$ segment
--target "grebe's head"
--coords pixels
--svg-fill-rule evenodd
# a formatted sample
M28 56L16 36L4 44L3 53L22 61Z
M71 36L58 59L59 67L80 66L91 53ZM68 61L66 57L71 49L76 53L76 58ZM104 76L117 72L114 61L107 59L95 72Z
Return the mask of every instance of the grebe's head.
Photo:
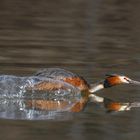
M106 88L111 87L116 85L125 84L133 84L140 85L140 82L136 81L133 80L127 77L128 76L113 74L109 74L105 75L107 76L104 82L104 87Z

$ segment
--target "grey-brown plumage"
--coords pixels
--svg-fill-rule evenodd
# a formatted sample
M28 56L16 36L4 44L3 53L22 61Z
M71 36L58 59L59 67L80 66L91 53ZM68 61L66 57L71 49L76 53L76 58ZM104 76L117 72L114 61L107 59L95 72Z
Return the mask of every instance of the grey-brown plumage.
M80 77L78 75L64 69L58 68L47 68L42 70L41 70L36 73L35 72L35 76L38 76L50 78L59 80L70 77Z

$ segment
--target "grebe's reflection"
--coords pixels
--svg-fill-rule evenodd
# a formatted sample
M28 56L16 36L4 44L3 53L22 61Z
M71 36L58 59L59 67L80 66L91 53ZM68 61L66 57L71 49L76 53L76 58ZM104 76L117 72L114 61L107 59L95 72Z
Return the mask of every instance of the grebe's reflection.
M0 99L0 118L11 119L20 119L35 120L54 119L71 119L71 118L73 114L70 110L71 106L75 103L74 99L73 101L61 99L62 100L52 100L36 98L37 99L31 98L12 98L14 99L6 98L2 98L4 99ZM125 103L111 100L112 99L107 98L103 98L102 97L96 96L96 98L100 98L99 102L96 100L91 99L90 102L96 104L98 104L98 109L105 110L105 112L111 112L128 111L134 108L139 108L140 106L140 102L129 102ZM88 104L87 106L83 109L88 108ZM101 102L101 98L103 99L102 100Z

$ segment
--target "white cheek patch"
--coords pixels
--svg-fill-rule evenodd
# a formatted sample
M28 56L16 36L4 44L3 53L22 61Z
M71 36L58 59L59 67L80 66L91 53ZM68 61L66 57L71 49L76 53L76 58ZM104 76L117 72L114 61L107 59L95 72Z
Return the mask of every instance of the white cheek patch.
M130 79L129 78L124 76L123 76L121 76L119 77L122 82L125 83L130 83L128 82L132 80Z

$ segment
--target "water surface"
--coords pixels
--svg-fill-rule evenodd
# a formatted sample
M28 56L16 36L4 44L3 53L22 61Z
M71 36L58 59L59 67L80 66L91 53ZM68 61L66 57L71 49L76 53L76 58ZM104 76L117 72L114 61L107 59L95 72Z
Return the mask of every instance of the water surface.
M75 1L71 0L63 1L42 0L38 1L5 0L0 2L0 68L0 74L5 74L25 76L31 76L38 70L41 68L50 67L58 67L65 68L71 71L79 74L86 78L88 82L95 82L103 78L106 73L119 73L127 75L131 78L138 80L140 80L139 63L140 65L140 43L139 38L140 34L139 27L140 23L139 10L140 3L138 1L102 0L95 1L91 0L79 0ZM134 109L130 111L110 114L92 104L89 104L84 112L76 114L70 113L62 114L57 118L50 119L43 121L24 121L0 119L0 137L3 139L51 139L79 139L83 140L88 139L101 139L110 140L115 139L124 140L139 139L140 121L139 122L140 109ZM128 102L129 101L140 101L139 88L140 87L123 85L116 87L99 92L100 96L107 97L120 101Z

